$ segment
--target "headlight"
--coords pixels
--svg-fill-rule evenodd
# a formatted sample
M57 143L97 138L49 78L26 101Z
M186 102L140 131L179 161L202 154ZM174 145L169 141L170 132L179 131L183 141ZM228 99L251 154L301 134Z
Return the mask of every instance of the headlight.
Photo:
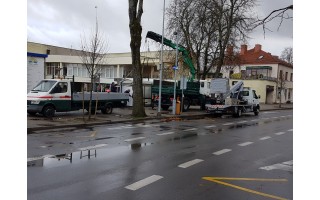
M39 104L41 102L38 100L33 100L32 99L31 104Z

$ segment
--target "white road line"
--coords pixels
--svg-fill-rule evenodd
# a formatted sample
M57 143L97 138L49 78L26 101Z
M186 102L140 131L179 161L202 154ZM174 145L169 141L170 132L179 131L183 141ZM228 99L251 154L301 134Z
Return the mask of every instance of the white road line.
M205 126L205 128L213 128L217 126L215 125L211 125L209 126Z
M228 126L229 125L233 125L235 123L226 123L222 125Z
M185 131L194 131L198 129L196 128L189 128L191 129L182 130Z
M27 162L31 161L38 160L48 157L52 157L54 155L50 155L49 154L45 155L36 157L27 158Z
M251 144L253 144L253 142L245 142L237 145L242 146L247 146Z
M145 137L136 137L138 138L133 138L125 140L123 141L128 142L129 142L137 140L145 139Z
M164 133L156 134L159 136L168 135L176 133L174 132L168 132Z
M293 131L293 129L288 129L290 130L286 130L289 131Z
M286 133L284 132L278 132L273 134L277 135L281 135Z
M108 145L106 144L99 144L97 145L91 146L80 148L77 149L81 151L82 151L94 149L100 148Z
M265 136L267 137L263 137L258 140L264 140L272 138L269 136Z
M256 121L259 121L259 119L250 120L253 122Z
M123 126L115 127L107 128L110 130L115 130L124 129L127 128L125 129L132 128L138 128L131 125L126 125L128 126Z
M289 161L283 162L281 163L279 163L272 165L258 168L260 169L267 170L267 171L276 169L288 171L293 171L293 160Z
M271 117L274 119L280 118L278 117Z
M293 160L289 161L288 161L281 163L283 164L292 166L293 164Z
M125 187L127 189L134 191L146 186L159 180L163 178L162 176L157 175L153 175L151 176L146 178L132 184Z
M241 122L236 122L239 123L245 123L249 121L239 121Z
M283 118L287 116L279 116L282 118Z
M212 153L215 155L219 155L232 151L231 149L225 149Z
M198 163L202 162L204 160L199 159L195 159L190 161L189 161L182 164L178 165L178 167L183 168L187 168Z

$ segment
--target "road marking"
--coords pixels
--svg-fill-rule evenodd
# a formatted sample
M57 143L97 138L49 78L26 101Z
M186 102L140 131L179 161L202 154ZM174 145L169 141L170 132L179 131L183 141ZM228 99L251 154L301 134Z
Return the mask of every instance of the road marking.
M287 116L279 116L282 118L283 118Z
M271 117L274 119L280 118L278 117Z
M277 135L281 135L286 133L284 132L278 132L273 134Z
M182 130L185 131L194 131L198 129L196 128L189 128L191 129Z
M174 132L168 132L164 133L156 134L159 136L168 135L176 133Z
M131 125L126 125L126 126L112 127L107 129L112 130L116 130L123 129L134 128L138 128Z
M226 123L222 125L228 126L229 125L233 125L235 123Z
M145 137L136 137L138 138L133 138L125 140L123 141L128 142L129 142L137 140L145 139Z
M205 126L205 128L213 128L217 126L215 125L211 125L209 126Z
M236 122L239 123L245 123L249 121L239 121L241 122Z
M106 144L99 144L97 145L91 146L80 148L77 149L81 151L82 151L95 149L100 148L108 145Z
M225 149L212 153L215 155L219 155L232 151L231 149Z
M288 129L290 130L286 130L289 131L293 131L293 129Z
M47 155L40 156L27 158L27 162L30 162L31 161L43 159L47 157L53 157L53 155L51 155L47 154Z
M268 120L270 118L262 118L262 120Z
M182 164L178 165L178 167L183 168L187 168L191 166L199 163L203 161L204 160L199 159L196 159L189 161Z
M259 119L255 119L251 120L252 122L257 121L259 121Z
M252 142L245 142L237 145L242 146L246 146L254 143Z
M272 165L261 167L259 169L267 170L267 171L276 169L288 171L293 171L293 160L289 161L287 161L285 162L279 163Z
M269 136L265 136L267 137L263 137L258 140L264 140L272 138Z
M146 186L159 180L163 178L162 176L157 175L153 175L151 176L136 182L132 184L125 187L127 189L134 191Z
M234 180L239 181L237 180L246 181L260 181L279 182L287 182L287 179L266 179L248 178L236 178L218 177L202 177L202 179L220 184L231 187L237 189L247 192L255 194L262 196L268 197L273 199L282 200L286 200L286 199L281 197L257 191L242 187L232 184L221 181L218 180Z

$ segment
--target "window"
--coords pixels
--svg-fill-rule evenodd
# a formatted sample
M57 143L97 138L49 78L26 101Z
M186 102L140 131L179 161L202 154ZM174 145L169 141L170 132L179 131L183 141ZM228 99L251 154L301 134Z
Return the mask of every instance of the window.
M290 77L290 81L293 81L293 73L291 73Z
M283 72L284 71L280 70L279 79L283 78Z
M47 63L46 66L47 66L46 69L46 75L53 75L53 74L57 76L59 75L60 68L59 67L59 63Z
M65 93L67 92L68 84L67 82L61 82L59 83L54 87L50 93L52 94L53 93Z
M288 72L286 72L285 75L285 80L288 80Z

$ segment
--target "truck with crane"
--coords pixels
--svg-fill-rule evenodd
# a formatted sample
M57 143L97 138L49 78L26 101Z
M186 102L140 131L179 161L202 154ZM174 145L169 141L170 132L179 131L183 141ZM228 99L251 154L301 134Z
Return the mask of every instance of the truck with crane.
M243 113L247 113L252 112L256 115L258 115L260 110L260 106L259 101L260 96L257 96L255 90L248 87L244 87L244 81L234 81L234 84L231 88L229 84L229 79L223 78L211 79L210 89L211 97L212 98L208 98L205 107L206 112L211 113L217 116L221 116L226 114L230 114L236 117L240 117Z
M84 83L80 82L75 82L74 79L45 79L39 82L28 94L27 97L27 113L32 116L38 113L46 117L50 118L54 116L56 112L62 112L73 111L83 109L89 110L90 92L84 91ZM96 108L104 114L111 114L114 107L124 107L129 100L129 93L105 92L92 92L91 112L95 112Z
M199 81L194 81L196 72L194 66L190 57L189 58L189 53L186 48L180 45L176 45L170 40L164 37L163 40L163 44L170 47L174 49L178 49L178 51L182 53L183 60L185 64L189 67L190 75L189 80L182 85L186 84L186 88L181 90L180 84L180 80L176 86L176 95L182 100L181 104L183 111L187 111L191 105L200 105L200 109L204 109L206 96L205 92L200 91L201 86L204 88L203 85L207 82L203 79L202 83ZM171 105L172 107L174 92L174 82L170 81L163 81L161 91L161 108L164 110L168 110ZM159 81L155 81L151 88L152 97L156 97L153 100L153 105L158 105L158 100L157 96L159 93ZM151 39L157 42L162 42L162 36L158 34L148 30L146 37Z

